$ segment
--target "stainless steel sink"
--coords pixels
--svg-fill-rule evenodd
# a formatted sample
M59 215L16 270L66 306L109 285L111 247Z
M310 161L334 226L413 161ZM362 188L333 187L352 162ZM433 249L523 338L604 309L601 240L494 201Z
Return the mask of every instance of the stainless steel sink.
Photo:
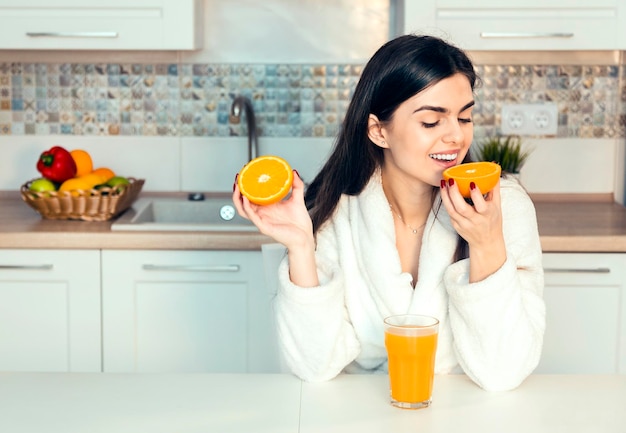
M136 201L133 206L112 223L111 229L117 231L259 231L249 220L238 215L230 197L210 197L200 201L191 201L181 198L141 198Z

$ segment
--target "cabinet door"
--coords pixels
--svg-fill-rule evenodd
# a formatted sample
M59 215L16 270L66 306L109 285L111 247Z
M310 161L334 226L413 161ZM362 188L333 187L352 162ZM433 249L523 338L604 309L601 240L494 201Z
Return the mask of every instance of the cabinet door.
M610 374L619 372L620 354L620 337L624 332L624 323L620 323L625 293L624 266L626 262L626 256L622 254L544 254L544 264L546 285L544 294L547 312L547 323L542 358L537 373L592 374Z
M278 361L271 317L271 295L266 288L261 260L261 253L257 251L234 252L200 251L103 251L103 332L104 372L273 372L278 370Z
M200 48L202 39L201 25L202 13L202 0L109 0L105 2L86 2L82 0L21 0L17 2L13 0L0 0L0 49L58 49L67 50L80 49L123 50L187 50Z
M405 0L403 29L405 33L418 32L434 33L450 40L464 49L473 50L618 50L625 20L624 15L624 4L618 0L514 0L506 2L499 0L478 0L471 2L460 0Z
M0 250L0 371L89 372L101 371L100 284L100 251L50 250Z

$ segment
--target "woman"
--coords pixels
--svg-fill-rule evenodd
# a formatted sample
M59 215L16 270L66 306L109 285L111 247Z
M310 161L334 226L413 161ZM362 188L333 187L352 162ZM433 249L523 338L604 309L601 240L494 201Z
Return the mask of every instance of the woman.
M454 181L442 181L443 169L469 160L469 148L473 138L472 110L474 105L473 90L477 80L472 63L462 51L435 37L410 35L398 37L381 47L364 68L331 156L305 193L303 182L295 172L291 197L277 204L261 207L252 204L235 189L233 199L239 213L253 222L260 231L286 246L288 254L279 267L279 290L275 303L279 339L285 360L294 373L306 381L328 380L343 372L386 372L383 317L407 313L433 315L441 321L435 371L439 374L464 372L486 390L514 389L533 371L540 358L545 322L541 252L534 207L524 190L515 181L504 179L485 196L475 186L471 192L472 206L462 198Z

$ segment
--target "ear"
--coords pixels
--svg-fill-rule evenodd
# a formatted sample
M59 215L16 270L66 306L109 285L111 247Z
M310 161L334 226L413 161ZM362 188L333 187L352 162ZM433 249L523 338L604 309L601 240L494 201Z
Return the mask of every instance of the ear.
M371 113L368 118L368 137L373 143L382 148L388 148L388 144L385 139L383 128L382 124L376 116Z

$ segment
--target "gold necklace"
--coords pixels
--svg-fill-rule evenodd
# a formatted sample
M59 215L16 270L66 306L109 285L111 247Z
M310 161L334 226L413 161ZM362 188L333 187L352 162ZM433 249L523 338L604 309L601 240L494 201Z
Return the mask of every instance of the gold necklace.
M403 224L404 224L411 230L413 234L418 234L419 231L425 226L426 222L417 228L412 227L411 225L404 221L400 214L394 210L393 205L389 204L391 210L393 214L395 214Z

